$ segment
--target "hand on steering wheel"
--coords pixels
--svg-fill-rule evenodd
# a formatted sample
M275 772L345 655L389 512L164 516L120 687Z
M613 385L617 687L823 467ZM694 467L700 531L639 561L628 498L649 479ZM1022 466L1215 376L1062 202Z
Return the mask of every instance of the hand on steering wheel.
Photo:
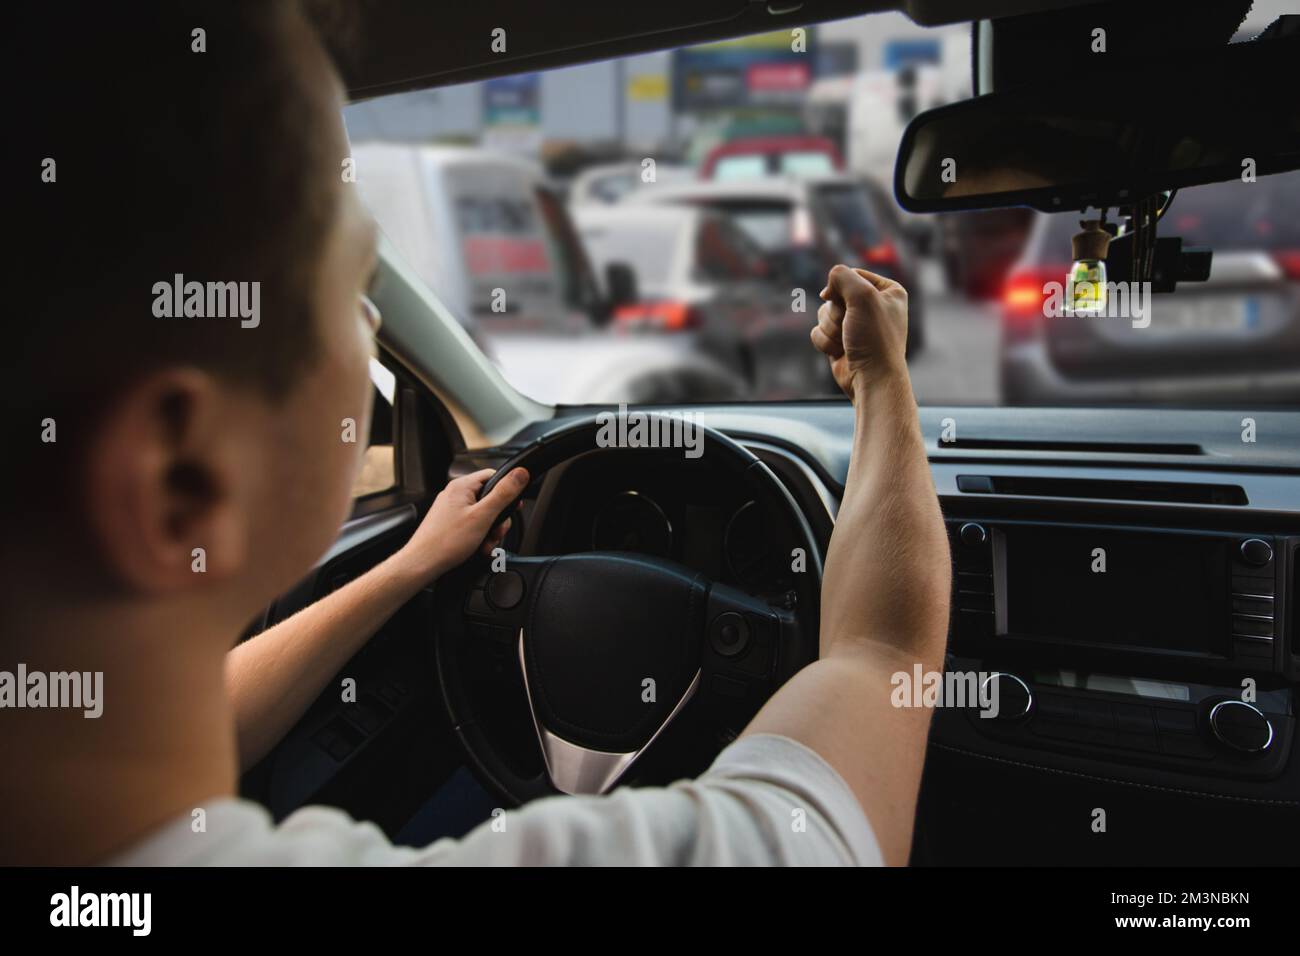
M483 778L516 803L552 792L597 793L613 788L672 723L691 707L740 726L787 677L815 657L821 565L816 537L787 489L757 457L719 432L705 428L703 437L712 462L719 465L761 505L785 517L808 556L795 610L780 608L670 560L623 552L507 557L503 566L469 565L439 581L436 650L439 676L452 725ZM545 435L504 464L480 492L481 501L513 501L525 487L500 495L503 479L519 467L538 477L554 466L588 454L671 455L671 448L598 449L594 418Z

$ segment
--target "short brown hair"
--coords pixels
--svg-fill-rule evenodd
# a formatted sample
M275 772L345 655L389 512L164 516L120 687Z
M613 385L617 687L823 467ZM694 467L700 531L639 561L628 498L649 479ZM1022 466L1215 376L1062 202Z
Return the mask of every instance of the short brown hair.
M325 177L338 176L343 156L320 112L333 104L331 87L313 63L324 61L314 30L294 0L169 0L23 13L37 21L20 30L43 64L30 89L15 95L30 118L11 144L24 157L17 184L30 217L10 229L26 261L19 274L25 292L11 316L5 348L6 431L18 430L9 447L36 444L42 418L57 420L60 444L77 436L65 423L84 423L127 382L165 364L195 365L279 398L314 357L312 289L336 202ZM191 282L260 282L260 324L245 329L237 318L156 318L153 286L178 274ZM43 180L52 160L53 182Z

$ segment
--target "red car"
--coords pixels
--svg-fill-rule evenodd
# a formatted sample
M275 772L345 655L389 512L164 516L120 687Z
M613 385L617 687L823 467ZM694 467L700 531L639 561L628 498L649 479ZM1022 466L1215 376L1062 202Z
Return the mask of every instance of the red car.
M700 178L707 180L741 179L784 174L807 175L820 175L841 171L844 167L842 156L832 141L824 137L807 135L780 135L736 139L721 144L710 151L700 167Z

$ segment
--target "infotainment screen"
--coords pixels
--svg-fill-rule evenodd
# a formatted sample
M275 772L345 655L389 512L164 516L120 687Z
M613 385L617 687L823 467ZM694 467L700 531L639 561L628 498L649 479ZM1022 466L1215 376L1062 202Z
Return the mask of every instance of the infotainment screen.
M1005 632L1014 636L1211 655L1227 655L1229 635L1229 555L1227 539L1164 533L1137 533L1097 529L1003 526L1000 546L1005 584Z

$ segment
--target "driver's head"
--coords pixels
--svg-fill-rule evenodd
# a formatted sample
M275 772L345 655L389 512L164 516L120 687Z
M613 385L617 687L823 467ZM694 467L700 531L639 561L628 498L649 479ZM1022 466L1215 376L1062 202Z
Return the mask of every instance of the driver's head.
M20 31L43 67L17 98L32 115L11 146L22 154L22 213L9 236L24 255L6 347L4 496L9 526L0 548L6 603L26 610L9 618L15 634L26 631L44 615L100 609L156 621L164 611L213 633L237 631L267 599L288 586L328 546L345 514L369 423L371 330L359 300L374 267L374 228L342 174L348 148L340 117L341 87L321 40L302 8L287 0L170 1L130 7L131 23L113 23L116 4L58 19L44 12ZM355 421L356 442L344 442L344 419Z

